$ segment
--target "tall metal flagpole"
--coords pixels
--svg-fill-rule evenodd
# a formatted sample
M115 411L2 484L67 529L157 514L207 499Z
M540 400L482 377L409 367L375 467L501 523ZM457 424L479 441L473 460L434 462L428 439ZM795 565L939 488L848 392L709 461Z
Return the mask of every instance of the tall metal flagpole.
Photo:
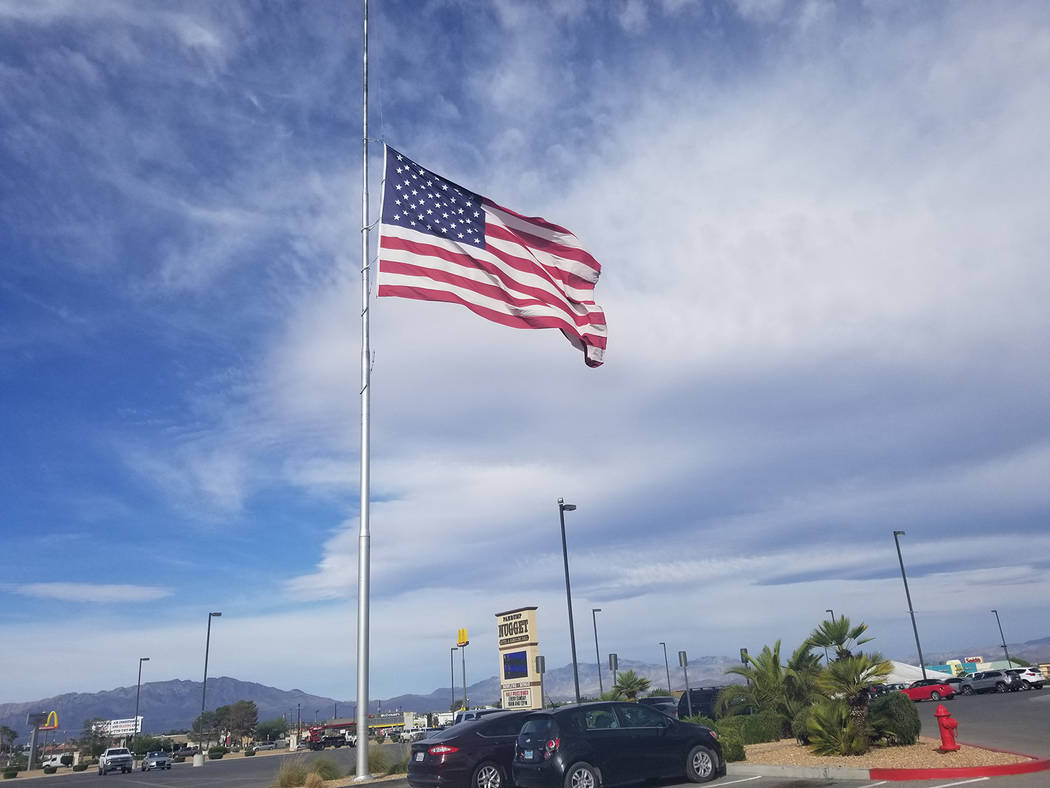
M361 365L360 500L357 683L356 730L357 734L356 761L356 782L370 778L368 768L368 725L369 623L369 568L370 546L369 521L369 427L370 419L369 396L370 392L369 281L368 142L368 0L363 0L363 98L362 165L361 296Z

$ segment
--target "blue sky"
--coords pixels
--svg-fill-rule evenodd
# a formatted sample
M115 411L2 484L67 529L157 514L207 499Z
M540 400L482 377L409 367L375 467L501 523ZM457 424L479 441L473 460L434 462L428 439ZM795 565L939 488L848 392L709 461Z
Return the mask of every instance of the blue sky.
M579 0L372 2L370 132L430 168L517 211L567 225L604 266L596 293L610 324L605 367L590 370L557 331L512 331L449 305L384 299L373 305L372 696L447 687L447 650L460 626L472 632L468 681L496 674L494 612L535 603L547 664L569 662L556 498L578 505L567 519L580 654L589 654L589 608L600 607L601 650L658 663L659 641L694 654L730 654L781 638L793 647L830 608L867 623L888 655L914 653L891 531L906 530L902 544L926 652L996 642L995 607L1011 642L1045 636L1050 585L1050 378L1047 374L1050 92L1049 8L1044 2L978 3ZM217 609L209 672L349 699L355 694L358 446L361 23L358 3L279 4L49 0L0 0L0 629L0 702L131 684L148 654L144 680L200 677L207 611ZM372 144L373 217L378 216L381 144Z

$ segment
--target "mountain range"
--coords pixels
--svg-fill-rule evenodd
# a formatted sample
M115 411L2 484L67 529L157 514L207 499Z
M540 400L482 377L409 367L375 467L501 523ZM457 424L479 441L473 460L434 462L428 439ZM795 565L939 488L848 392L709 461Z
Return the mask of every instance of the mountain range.
M130 686L94 693L70 693L23 703L0 703L0 725L6 725L18 732L22 741L26 738L26 713L56 711L62 738L80 736L86 719L125 719L134 716L136 687ZM354 715L355 703L307 693L297 689L285 690L228 677L208 678L207 707L212 709L244 699L256 702L260 720L283 716L293 722L298 713L304 722ZM175 679L142 684L138 704L145 733L157 734L188 730L201 709L201 682ZM454 700L462 700L463 688L440 687L428 694L406 694L370 702L369 712L400 710L420 713L447 711ZM726 669L739 662L735 657L710 656L691 659L689 667L690 687L724 685L735 678L725 674ZM669 671L672 690L685 689L681 668L622 659L618 664L621 671L630 670L649 679L653 689L667 687ZM571 664L546 672L543 687L548 700L572 700L575 692ZM1050 661L1050 636L1017 644L1009 644L1010 655L1035 663ZM499 678L494 676L466 687L469 706L491 705L499 699ZM581 696L598 697L599 676L597 663L578 663ZM988 660L1000 658L1000 645L969 648L965 654L980 654ZM958 652L951 654L927 654L928 665L962 655ZM609 689L613 679L604 664L601 669L602 688ZM915 665L915 658L902 660Z

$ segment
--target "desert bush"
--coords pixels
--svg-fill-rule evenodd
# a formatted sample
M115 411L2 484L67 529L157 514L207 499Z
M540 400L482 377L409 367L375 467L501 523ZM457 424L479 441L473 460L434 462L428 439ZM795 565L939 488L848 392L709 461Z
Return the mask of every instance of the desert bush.
M282 763L275 776L275 779L273 784L274 788L298 788L304 785L308 772L304 759L301 757L284 758Z
M370 774L386 774L391 765L391 760L385 751L379 747L368 747L368 765Z
M50 765L43 767L43 774L55 774L57 771L57 766Z
M735 733L744 745L779 740L781 736L783 727L783 718L779 713L770 710L751 715L729 715L716 720L715 729L720 733Z
M244 757L250 757L256 755L256 750L252 747L248 746L244 751Z
M88 768L88 764L82 762L72 766L72 771L77 772L84 771Z
M814 752L823 755L862 755L869 749L869 736L867 730L859 730L844 701L830 701L826 700L812 706L808 727L810 742Z
M16 777L18 773L18 769L8 768L3 770L2 775L3 779L12 779Z
M727 762L743 761L747 758L743 742L735 731L727 731L725 732L719 732L718 740L722 748L724 757Z
M385 773L388 775L407 773L407 767L410 754L407 753L399 759L392 761Z
M229 749L223 746L214 746L209 749L207 754L209 760L216 760L220 759L229 752Z
M888 745L911 745L917 741L921 728L921 722L914 702L901 692L891 692L878 697L871 702L868 712L868 722L871 727L874 738L880 743Z
M315 773L321 776L322 780L332 780L337 779L343 776L342 772L338 766L329 758L321 756L309 763L308 768L311 773Z
M808 725L811 714L811 707L807 706L799 710L792 721L791 728L792 734L799 744L807 746L810 742L808 730Z
M324 784L323 778L317 772L310 772L306 777L304 785L304 788L323 788Z

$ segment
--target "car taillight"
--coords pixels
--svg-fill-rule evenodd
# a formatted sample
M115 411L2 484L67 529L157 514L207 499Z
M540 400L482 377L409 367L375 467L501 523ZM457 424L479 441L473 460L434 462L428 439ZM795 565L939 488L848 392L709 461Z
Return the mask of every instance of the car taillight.
M544 759L549 760L558 749L560 744L560 738L551 738L545 743L544 752Z
M458 752L460 748L447 745L436 745L429 748L428 753L432 755L439 755Z

